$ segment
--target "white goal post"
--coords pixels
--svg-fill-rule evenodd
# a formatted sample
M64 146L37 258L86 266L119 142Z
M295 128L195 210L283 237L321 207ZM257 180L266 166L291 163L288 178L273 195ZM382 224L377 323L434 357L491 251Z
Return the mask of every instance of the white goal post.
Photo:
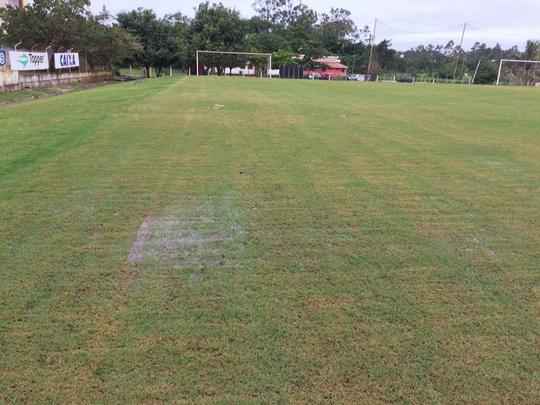
M503 66L504 63L514 63L535 64L540 64L540 61L528 60L523 60L505 59L501 59L500 62L497 79L497 86L499 86L500 85L501 77Z
M244 52L222 51L212 51L196 50L196 75L199 76L199 54L212 54L231 55L254 56L262 56L268 58L268 77L271 78L272 76L272 53L262 53Z

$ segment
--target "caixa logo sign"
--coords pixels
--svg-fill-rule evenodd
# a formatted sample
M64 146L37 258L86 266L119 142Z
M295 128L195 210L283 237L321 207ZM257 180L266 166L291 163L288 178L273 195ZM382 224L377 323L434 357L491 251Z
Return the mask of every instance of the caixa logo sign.
M55 69L62 69L79 67L79 53L55 53L54 57L55 61Z
M65 54L60 56L60 65L63 66L72 66L76 65L76 59L74 54Z
M7 63L7 55L5 51L6 50L0 49L0 66L5 66Z

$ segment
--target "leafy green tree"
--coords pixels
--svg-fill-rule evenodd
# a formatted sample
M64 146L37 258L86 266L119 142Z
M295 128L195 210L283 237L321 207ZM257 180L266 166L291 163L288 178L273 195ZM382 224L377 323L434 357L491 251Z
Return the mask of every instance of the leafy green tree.
M349 73L356 73L363 72L367 71L367 68L369 60L369 49L366 44L361 41L354 41L346 44L343 51L340 55L343 63L349 67Z
M191 24L191 37L193 50L245 51L246 47L246 28L250 25L241 19L238 11L226 7L220 3L211 4L207 1L199 5ZM239 60L238 58L225 55L206 56L205 65L217 69L218 74L222 74L225 68L237 66Z
M21 46L25 48L45 48L49 45L55 49L67 49L76 48L80 45L88 20L89 13L88 8L90 0L35 0L24 8L7 8L0 11L1 15L3 32L2 41L7 44L22 42Z
M147 75L153 66L159 76L167 66L194 67L195 50L243 51L273 53L274 68L283 64L296 63L314 66L313 60L323 56L336 55L354 72L366 72L370 51L366 41L369 28L358 29L350 11L342 8L333 8L321 13L309 7L300 0L255 0L254 7L256 15L248 19L242 18L237 10L229 8L220 3L202 2L196 9L194 18L190 19L179 13L160 18L151 10L139 9L119 14L116 21L105 11L93 16L89 10L89 0L35 0L23 9L0 9L0 17L3 21L0 37L0 42L7 47L22 40L22 47L29 49L43 49L49 46L58 51L71 49L80 51L90 66L136 63L146 68ZM462 49L452 41L445 44L422 45L404 52L395 51L388 38L374 46L373 66L375 71L444 78L463 77L472 75L481 61L476 80L477 83L493 83L500 58L516 59L540 59L540 42L529 41L525 50L521 52L516 46L505 50L499 45L492 47L478 43L469 50ZM266 59L223 55L203 56L202 65L214 69L220 74L228 67L235 67L250 63L260 69L266 68ZM528 84L536 83L538 74L535 66L509 66L512 79ZM302 61L298 55L305 55Z
M318 53L322 48L317 26L318 18L318 13L300 1L296 0L258 0L254 4L258 19L267 23L266 30L267 35L260 35L270 43L279 44L279 47L271 50L282 49L287 49L299 53L305 54Z
M291 50L305 54L312 53L317 53L318 50L323 48L317 30L316 24L318 20L317 12L311 9L303 3L293 5L289 2L290 7L284 9L283 13L282 22L285 29L285 35L288 41Z
M540 60L540 41L528 40L526 46L524 56L525 60ZM525 67L525 76L524 80L527 85L534 85L538 80L537 73L538 75L538 65L526 64Z
M176 44L176 52L175 61L177 66L184 68L192 61L191 37L190 39L191 20L187 17L180 13L177 13L172 15L166 16L166 19L173 28Z
M183 21L179 15L174 16L170 16L160 19L156 15L152 10L140 8L126 13L121 13L117 16L117 20L120 27L124 29L136 38L141 44L140 50L135 55L136 62L145 68L146 75L150 78L150 68L154 66L157 76L161 76L164 68L177 63L181 55L182 38L179 38L179 25L183 24Z
M138 46L135 40L124 31L107 23L110 17L106 12L96 15L92 15L88 8L90 4L89 0L35 0L23 8L6 8L0 10L0 18L2 22L2 29L0 35L0 40L4 45L9 46L21 42L21 49L43 49L50 48L55 51L62 51L71 50L80 52L85 64L90 68L98 66L111 66L131 56Z
M253 5L258 17L262 20L270 23L270 27L281 23L282 16L283 10L286 4L287 0L256 0Z
M359 34L356 25L352 19L352 13L346 9L338 8L332 8L329 13L322 13L321 20L318 28L320 31L322 47L334 54L340 54L344 53L345 47L350 43L358 39Z
M205 50L239 51L244 49L244 30L246 26L241 19L238 11L225 7L222 3L212 4L205 2L200 4L196 11L191 27L192 42L194 47L198 49Z
M279 66L291 64L298 64L298 59L296 58L296 54L287 50L282 49L273 53L273 64L277 66Z
M246 49L255 52L257 51L262 52L273 52L282 49L289 49L289 44L282 30L276 30L270 22L258 16L255 16L248 20L245 25L246 34L245 35Z

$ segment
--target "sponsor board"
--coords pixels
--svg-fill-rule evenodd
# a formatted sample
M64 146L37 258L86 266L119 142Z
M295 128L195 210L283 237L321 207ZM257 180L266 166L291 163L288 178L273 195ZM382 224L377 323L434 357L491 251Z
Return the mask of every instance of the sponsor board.
M5 66L7 63L7 55L5 51L6 50L0 49L0 66Z
M79 67L80 66L79 61L79 53L54 53L55 69L63 69Z
M9 54L10 62L11 66L11 70L18 71L46 70L50 69L49 68L49 61L48 54L44 52L28 52L10 51Z

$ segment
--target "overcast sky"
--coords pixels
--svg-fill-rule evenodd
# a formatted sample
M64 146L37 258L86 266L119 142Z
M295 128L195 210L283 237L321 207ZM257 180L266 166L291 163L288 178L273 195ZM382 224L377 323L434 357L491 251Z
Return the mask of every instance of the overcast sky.
M498 42L507 47L518 44L522 49L527 39L540 39L540 0L453 0L449 1L433 0L389 0L381 1L365 0L335 0L331 2L320 0L303 0L304 3L319 11L327 10L330 6L346 8L352 12L356 23L360 26L371 25L376 17L380 21L377 32L377 40L391 39L394 47L404 50L421 43L439 43L444 44L450 40L459 41L460 33L464 23L469 23L464 46L469 47L477 41L493 45ZM114 13L139 7L152 8L160 15L179 11L192 17L199 0L92 0L92 9L97 12L104 5ZM252 0L221 0L224 5L238 9L244 17L253 15Z

